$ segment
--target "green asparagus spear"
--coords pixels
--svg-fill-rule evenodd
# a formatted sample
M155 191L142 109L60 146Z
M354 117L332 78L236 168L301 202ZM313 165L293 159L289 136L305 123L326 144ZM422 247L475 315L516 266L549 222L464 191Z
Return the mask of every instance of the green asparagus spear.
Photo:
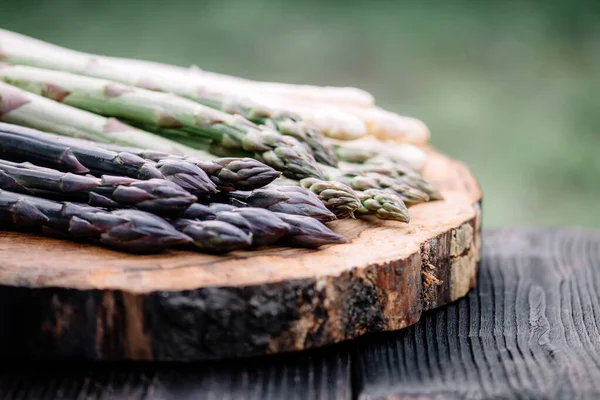
M191 238L175 229L164 220L154 215L138 210L119 210L107 212L97 208L69 203L61 203L22 194L17 194L4 190L0 190L0 225L19 228L28 227L48 227L62 232L74 238L93 239L107 246L131 252L148 253L157 252L170 247L191 243Z
M127 125L114 118L107 118L82 110L68 106L28 92L0 81L0 120L66 136L86 138L96 141L129 145L133 145L166 151L177 154L193 154L193 149L175 142Z
M396 194L376 189L370 189L363 191L357 191L357 193L361 199L362 207L356 211L363 214L374 214L377 218L385 220L393 220L407 223L410 222L410 218L407 207L402 200Z
M118 177L105 175L100 178L89 176L83 176L40 167L27 163L17 164L0 159L0 188L16 192L41 196L45 193L53 193L53 197L71 200L84 201L93 206L109 208L126 208L132 206L148 212L160 214L172 214L180 212L196 202L197 198L173 183L162 179L152 179L145 181L124 177Z
M290 119L292 118L282 118L278 119L262 119L253 121L271 128L279 132L284 135L294 137L302 143L306 144L311 151L317 161L329 166L336 167L338 162L337 157L331 145L322 134L301 121Z
M443 196L439 190L419 173L408 166L401 163L395 162L396 163L374 164L366 164L359 166L354 166L356 169L365 173L374 173L387 176L396 180L397 182L406 184L427 194L430 201L443 200Z
M278 178L273 184L280 186L301 186L315 194L331 212L335 214L338 219L353 217L353 213L359 208L361 203L353 189L343 183L335 181L326 181L315 178L306 178L300 181L297 181L286 178Z
M360 200L354 190L348 186L340 182L332 181L326 181L315 178L305 178L299 182L300 185L318 196L318 197L328 209L334 213L338 219L354 217L354 213L361 205Z
M328 168L324 170L328 180L334 180L342 182L346 184L356 191L362 191L370 189L388 190L395 193L405 202L407 206L411 206L431 200L425 192L407 183L411 181L401 180L374 172L365 172L358 169L340 169Z
M119 117L150 125L157 128L181 129L212 141L232 150L241 149L251 152L268 164L291 176L321 176L310 152L293 137L283 136L276 131L255 125L238 115L231 115L171 94L166 94L124 85L105 80L66 73L23 66L0 65L0 79L31 92L20 97L26 97L31 101L25 106L29 107L44 96L81 109L112 117ZM18 113L21 109L17 107L3 118L8 118L13 113Z
M192 164L170 160L156 164L133 154L123 152L119 153L113 152L89 145L78 145L57 140L56 136L39 131L8 124L0 123L0 154L4 158L16 161L29 161L37 165L80 174L89 172L95 175L111 175L124 176L144 180L155 178L165 179L175 182L191 193L199 195L206 195L217 191L216 187L204 171Z

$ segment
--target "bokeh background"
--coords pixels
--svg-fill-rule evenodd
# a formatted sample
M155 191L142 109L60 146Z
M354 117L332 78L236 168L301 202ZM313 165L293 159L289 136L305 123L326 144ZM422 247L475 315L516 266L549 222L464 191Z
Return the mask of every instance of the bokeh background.
M373 93L381 106L402 114L420 117L431 127L433 144L444 152L469 164L484 189L484 226L573 225L600 227L600 1L418 1L224 0L220 1L66 0L0 0L0 26L75 49L109 55L134 57L183 65L198 64L201 68L255 79L361 87Z

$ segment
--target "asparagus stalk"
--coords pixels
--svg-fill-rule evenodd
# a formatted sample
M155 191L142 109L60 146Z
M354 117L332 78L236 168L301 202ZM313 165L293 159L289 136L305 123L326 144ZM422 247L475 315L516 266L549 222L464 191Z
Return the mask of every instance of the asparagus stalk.
M129 153L115 153L96 148L70 146L52 141L52 136L39 131L25 128L18 126L0 123L0 144L3 156L13 159L23 159L22 161L32 161L42 166L52 167L74 173L87 173L93 170L101 171L108 174L122 175L140 179L164 178L163 174L156 168L155 163L147 161Z
M55 136L42 132L13 125L0 123L0 150L4 158L8 158L14 161L30 161L37 165L79 174L89 172L97 176L106 175L114 175L146 180L153 178L166 179L178 184L190 193L204 196L217 191L216 187L205 173L193 164L176 160L167 160L156 163L143 159L136 155L124 152L118 153L89 145L78 145L57 140Z
M239 208L231 205L215 203L209 206L200 204L194 204L182 213L180 217L192 220L207 221L216 220L228 223L240 229L251 236L253 245L257 246L273 244L277 242L290 228L286 223L270 211L258 208Z
M118 177L105 175L100 178L65 173L51 169L39 167L29 163L16 164L5 160L0 160L0 189L21 193L42 196L50 194L54 197L87 202L93 206L109 208L122 208L135 207L142 210L159 214L171 214L180 212L196 202L197 198L184 190L174 183L160 179L152 179L145 181L124 177Z
M407 182L374 173L369 173L364 175L356 175L353 179L354 182L360 182L360 184L364 184L363 190L371 188L380 189L392 192L402 199L406 206L410 207L430 200L429 196L425 193Z
M257 189L267 185L272 182L277 178L281 176L281 173L261 162L251 158L223 157L219 158L211 155L202 159L195 157L183 157L161 152L116 146L106 146L102 145L101 147L114 150L128 151L145 159L156 161L169 159L171 160L180 159L194 164L208 175L218 189L226 191L239 190L245 191Z
M346 239L332 231L322 223L313 218L303 216L280 213L276 213L290 228L288 232L283 238L282 242L290 246L305 247L311 248L329 244L348 243Z
M290 246L313 248L329 244L344 243L346 240L332 231L314 218L269 211L265 209L248 207L240 208L226 204L215 203L209 206L195 204L182 213L184 218L203 220L214 220L227 222L251 234L253 238L253 244L258 246L273 244L279 241Z
M232 201L244 204L251 207L264 208L275 212L312 217L322 222L326 222L336 219L335 214L328 210L318 197L313 193L301 187L293 186L282 186L270 185L270 186L250 192L235 191L228 194L227 198L220 201Z
M165 177L166 180L173 182L189 192L199 196L208 196L218 191L216 186L204 171L193 164L183 160L173 159L166 159L158 162L156 166Z
M365 122L358 117L341 108L322 103L312 104L291 101L285 98L276 98L265 96L261 93L257 92L252 92L252 98L272 108L279 107L283 107L288 110L292 110L294 116L287 118L297 121L301 121L305 124L313 127L323 135L329 138L344 141L353 141L365 137L368 131Z
M378 218L384 220L391 220L408 223L410 222L410 218L407 207L402 200L395 194L376 189L370 189L363 191L357 191L357 193L361 199L362 207L356 211L362 214L373 214Z
M326 181L314 178L306 178L300 181L296 181L284 178L279 178L273 183L283 186L300 186L315 194L332 213L339 219L353 217L353 213L359 208L361 204L357 195L353 189L343 183L334 181Z
M249 208L238 208L226 211L226 210L217 211L215 220L227 222L236 226L252 235L253 239L253 244L257 246L262 246L274 244L281 238L287 234L291 228L285 221L274 213L264 209L247 207Z
M403 180L372 172L364 172L360 170L340 169L328 168L325 170L328 180L334 180L342 182L346 184L356 191L363 191L369 189L387 190L395 193L405 202L407 206L410 206L425 202L430 200L429 196L424 192L416 187L418 182L409 180L411 179Z
M371 164L366 164L356 167L357 170L367 173L372 173L387 176L394 179L399 183L404 183L428 195L430 201L443 200L443 196L439 190L419 173L415 171L405 164L395 162L397 163L389 163L373 165Z
M284 135L294 137L302 143L306 144L314 156L317 161L329 166L337 166L338 160L333 147L320 132L312 128L302 121L286 118L274 119L258 119L254 121L278 131Z
M89 206L82 206L67 202L61 203L22 194L17 194L4 190L0 190L0 225L19 228L28 227L48 227L62 232L73 238L90 239L96 240L107 246L131 252L144 253L158 252L170 247L191 243L191 238L175 229L164 220L152 214L137 210L119 210L108 212Z
M261 162L251 158L240 158L228 157L220 158L208 153L197 151L194 156L181 156L153 150L110 144L92 142L87 140L64 137L56 137L56 140L62 143L73 144L81 146L88 146L97 147L116 152L134 154L144 159L158 162L165 159L174 160L182 160L193 163L207 174L219 190L229 191L234 190L253 190L264 186L281 176L281 173Z
M175 228L193 239L193 245L195 249L207 252L222 253L248 248L252 245L252 236L235 226L226 222L220 221L203 221L184 219L176 219L170 222Z
M427 154L423 149L411 144L402 144L386 141L381 141L371 138L347 142L339 141L331 141L335 152L339 160L347 163L390 164L399 163L415 171L421 170L424 166L427 160Z
M180 67L171 66L152 62L135 60L127 60L144 66L148 66L152 68L161 68L193 73L206 80L230 86L242 90L246 87L275 96L282 96L303 101L317 101L331 104L361 107L372 107L375 103L373 96L369 93L363 90L352 87L328 87L309 85L290 84L275 82L254 81L242 78L202 70L197 66L193 65L187 69Z
M427 125L422 121L418 119L401 115L376 107L366 108L342 105L340 109L352 115L361 119L366 124L369 136L382 140L405 144L408 143L419 145L423 145L427 143L430 137L430 131Z
M131 127L113 118L107 118L68 106L28 92L0 81L0 120L11 123L58 134L65 136L87 138L95 141L135 145L180 154L193 154L194 150L188 147L150 133Z

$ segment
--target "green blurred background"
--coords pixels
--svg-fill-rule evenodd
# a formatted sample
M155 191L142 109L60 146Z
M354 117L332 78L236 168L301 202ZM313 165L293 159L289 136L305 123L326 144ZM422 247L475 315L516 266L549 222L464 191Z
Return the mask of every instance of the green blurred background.
M2 0L0 7L0 26L75 49L109 55L135 57L183 65L196 64L204 69L258 79L320 84L357 86L372 92L380 105L391 110L423 119L431 127L433 144L446 153L469 164L484 189L484 226L565 225L600 227L600 1L508 1L498 2L454 1L326 1L236 0L232 1Z

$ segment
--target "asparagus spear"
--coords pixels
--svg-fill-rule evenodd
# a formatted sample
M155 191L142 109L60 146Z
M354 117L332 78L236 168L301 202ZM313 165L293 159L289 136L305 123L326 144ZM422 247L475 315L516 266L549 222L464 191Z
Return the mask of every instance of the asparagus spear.
M209 206L198 204L194 204L182 213L181 217L187 219L204 221L215 220L231 224L252 236L252 244L258 246L273 244L289 231L290 228L283 220L273 213L267 210L259 208L239 208L231 205L215 203Z
M371 164L365 164L358 167L358 170L368 173L374 173L387 176L395 179L397 182L406 184L428 195L430 201L443 200L443 196L440 191L420 174L412 169L408 166L401 163L389 163L373 165Z
M395 193L409 206L425 202L430 200L428 195L424 192L415 187L416 183L412 186L409 181L397 179L377 173L371 172L365 172L358 170L326 168L327 180L334 180L342 182L346 184L356 191L363 191L369 189L373 189L388 190Z
M371 148L359 147L354 147L338 145L334 145L334 150L339 160L350 163L362 163L366 162L371 159L377 157L380 153L376 150Z
M306 178L300 181L296 181L284 178L280 178L274 181L275 185L290 186L301 186L315 194L331 212L335 214L336 218L340 219L352 217L354 212L360 207L360 201L354 190L348 186L340 182L332 181L326 181L314 178Z
M313 218L303 216L280 213L275 213L280 218L289 225L290 229L281 242L285 244L293 246L310 248L330 244L348 243L346 239L332 231L322 223Z
M228 211L217 211L215 220L220 221L224 221L236 226L252 235L254 245L259 246L275 244L279 239L288 233L291 228L284 220L276 215L276 214L265 209L247 207L249 208L239 208Z
M247 86L255 90L268 93L269 95L290 97L306 101L316 101L325 102L342 106L342 105L364 107L373 107L375 100L371 94L363 90L352 87L329 87L306 85L290 84L275 82L254 81L242 78L201 70L198 66L194 65L188 68L166 65L153 62L134 60L128 60L129 62L148 67L175 70L182 72L194 73L209 81L218 82L242 89Z
M282 134L288 136L292 136L301 142L306 144L311 151L317 161L329 166L337 166L338 161L332 145L328 142L322 134L301 121L289 118L271 119L259 119L254 121L260 124L271 128L278 131Z
M172 94L161 93L116 83L106 80L76 75L68 73L23 66L0 65L0 79L40 96L47 97L75 107L112 117L119 117L160 128L183 129L218 143L226 148L241 149L252 152L268 162L272 160L274 165L291 174L301 173L307 176L320 175L310 153L293 138L284 136L275 131L259 127L238 115L234 116L177 96ZM333 150L329 148L333 158Z
M323 222L334 220L336 218L334 214L328 210L318 197L313 193L301 187L291 186L278 186L270 185L270 186L250 192L235 191L229 193L227 198L220 200L227 201L237 201L252 207L265 208L271 211L295 215L299 215L311 217Z
M193 239L193 245L195 249L208 252L225 253L250 247L252 244L252 237L241 229L231 224L221 221L202 221L186 219L176 219L170 222L175 228Z
M144 159L157 162L165 159L174 160L183 160L193 163L207 174L219 190L229 191L234 190L253 190L264 186L281 176L281 173L261 162L251 158L238 158L230 157L220 158L208 153L197 151L194 156L181 156L153 150L110 144L92 142L87 140L64 137L56 137L56 140L62 143L73 144L81 146L88 146L97 147L116 152L122 152L134 154ZM199 153L203 157L198 157Z
M115 153L96 148L79 148L58 143L53 143L50 136L46 136L43 132L35 131L12 125L0 124L0 149L5 157L26 161L30 160L43 166L53 167L75 173L87 173L92 170L132 177L139 179L164 178L163 174L156 168L155 163L144 160L137 156L127 153Z
M14 161L31 161L37 165L80 174L89 172L95 175L113 175L124 176L144 180L153 178L166 179L181 185L188 191L194 194L204 195L216 192L216 187L205 173L193 164L180 162L173 160L157 163L142 159L136 155L124 152L119 153L113 152L89 145L82 146L57 140L55 136L46 133L9 124L0 123L0 153L4 158L8 158Z
M374 214L377 218L385 220L393 220L407 223L410 222L410 218L407 207L402 200L395 194L376 189L370 189L363 191L357 191L357 193L361 199L362 207L356 211L363 214Z
M166 248L191 243L191 238L175 229L161 218L139 210L119 210L108 212L89 206L83 206L67 202L61 203L22 194L17 194L4 190L0 190L0 224L7 226L19 228L26 227L47 227L58 230L74 238L93 239L107 246L131 252L158 252Z
M204 206L197 204L184 211L182 216L186 218L202 220L214 220L226 222L235 226L251 235L253 239L253 244L257 246L268 245L274 244L282 237L287 234L291 227L284 222L278 215L266 209L250 207L244 207L242 208L226 204L215 203L208 206Z
M209 206L195 204L182 213L183 217L192 219L225 221L251 234L255 245L264 245L273 244L280 240L285 244L298 247L316 247L329 244L344 243L346 240L332 231L314 218L269 211L265 209L248 207L243 209L231 205L215 203Z
M166 159L158 162L156 166L165 177L169 181L173 182L189 192L199 196L207 196L218 191L216 186L204 171L193 164L183 160L171 159Z
M411 144L403 144L387 141L381 141L371 137L352 141L332 141L334 150L339 160L345 162L354 163L383 164L399 163L415 171L421 170L424 166L427 160L427 154L423 149Z
M258 161L251 158L229 158L218 158L211 161L207 161L191 158L186 158L187 161L192 162L201 169L206 172L219 189L228 191L235 190L253 190L267 185L280 176L280 173L272 168Z
M195 165L206 173L219 190L229 191L236 190L240 190L245 191L257 189L267 185L272 182L277 178L281 176L281 173L261 162L252 158L226 157L218 157L211 156L209 160L195 157L184 157L148 150L143 150L132 148L123 148L145 159L158 161L165 160L181 160L191 163ZM101 146L110 149L116 149L121 148L118 146Z
M369 173L364 175L357 175L354 179L360 179L362 183L367 183L363 189L376 188L388 191L396 194L408 207L429 201L430 199L427 194L406 182L378 174Z
M47 192L63 199L66 195L69 200L82 200L93 206L109 208L125 208L132 206L151 213L166 214L180 212L197 201L197 198L170 181L158 179L153 179L142 181L126 177L104 176L100 178L76 175L46 168L42 168L29 163L16 164L5 160L0 160L0 189L9 190L15 192L43 196Z
M55 133L66 136L81 137L103 142L115 142L123 144L131 144L170 152L178 154L191 154L195 151L188 147L150 133L131 127L113 118L107 118L62 104L28 92L0 81L0 119L3 121Z

